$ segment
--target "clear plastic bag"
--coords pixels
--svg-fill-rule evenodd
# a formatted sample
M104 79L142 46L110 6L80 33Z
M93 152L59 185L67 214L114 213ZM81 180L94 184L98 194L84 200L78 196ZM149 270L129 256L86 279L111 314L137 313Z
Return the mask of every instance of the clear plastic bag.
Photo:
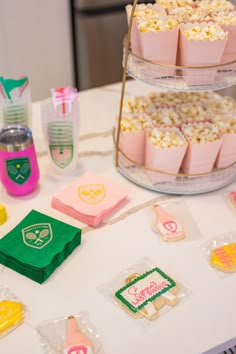
M26 313L26 308L25 306L16 295L11 292L6 285L0 285L0 338L5 335L7 334L16 328L21 324L22 324L25 319Z
M99 334L91 323L89 319L87 314L82 312L73 316L72 316L46 321L36 327L36 329L40 337L40 342L42 347L45 354L69 353L74 354L78 349L78 353L84 354L84 352L87 354L101 354L103 353ZM68 322L72 318L75 320L72 329L73 336L69 331L70 329ZM73 337L76 330L78 332L77 337ZM83 348L87 348L86 352ZM69 345L70 349L67 349ZM73 351L69 350L73 349Z
M177 200L171 200L164 202L158 204L151 208L148 208L147 215L154 231L159 237L158 237L162 244L174 244L178 241L185 242L197 240L202 238L200 231L194 219L186 202L182 198Z
M149 326L152 322L164 314L175 308L178 308L180 304L191 296L191 292L180 283L178 278L174 276L173 272L166 271L166 269L159 264L155 265L149 258L145 257L138 262L122 272L100 288L99 289L103 294L121 309L122 309L124 314L132 318L138 323L145 327Z
M221 235L219 235L213 238L205 244L203 245L202 249L205 257L208 263L216 273L219 277L223 278L231 275L236 273L236 233L232 231Z

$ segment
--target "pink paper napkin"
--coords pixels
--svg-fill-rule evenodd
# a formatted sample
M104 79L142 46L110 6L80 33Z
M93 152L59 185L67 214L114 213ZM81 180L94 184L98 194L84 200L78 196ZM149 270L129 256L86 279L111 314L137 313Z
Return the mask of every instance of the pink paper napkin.
M102 177L89 172L88 172L77 180L55 194L52 199L51 203L52 207L85 223L95 227L105 218L113 212L127 197L127 190L124 188Z

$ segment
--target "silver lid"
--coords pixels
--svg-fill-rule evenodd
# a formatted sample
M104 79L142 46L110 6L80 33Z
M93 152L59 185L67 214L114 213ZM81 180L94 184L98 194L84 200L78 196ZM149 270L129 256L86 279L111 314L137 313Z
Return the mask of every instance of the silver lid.
M2 151L6 151L11 152L20 151L24 150L29 147L33 144L33 140L32 133L30 129L24 126L20 125L12 125L5 127L0 130L0 150Z

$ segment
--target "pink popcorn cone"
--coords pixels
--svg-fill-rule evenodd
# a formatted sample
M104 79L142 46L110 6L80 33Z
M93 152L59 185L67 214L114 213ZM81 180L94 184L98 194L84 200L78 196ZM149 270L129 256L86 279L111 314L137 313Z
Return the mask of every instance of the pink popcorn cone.
M131 30L131 34L130 41L131 45L132 53L140 57L142 57L142 52L140 40L137 24L137 22L136 18L133 18L133 21Z
M179 147L172 147L163 149L157 148L151 143L150 139L147 138L146 143L145 166L147 168L157 169L164 172L176 174L178 173L187 148L187 144L183 146ZM176 175L168 175L168 174L149 171L147 169L147 174L149 178L153 184L164 182L170 182L176 179Z
M223 54L221 61L222 65L224 63L228 63L236 60L236 25L223 25L221 26L224 30L229 32L228 37L228 38Z
M136 162L134 163L133 163L127 159L120 153L119 156L120 161L124 167L129 167L137 165L143 165L145 160L145 149L146 133L144 130L142 131L126 132L120 131L120 138L119 142L120 150L129 158L134 161Z
M140 57L142 57L142 50L141 46L139 33L137 23L137 19L134 15L132 24L130 41L131 45L132 53ZM166 16L166 13L164 8L163 7L156 4L147 4L147 7L157 12L157 14L161 14L162 16ZM129 8L131 9L132 6L131 5L127 5L126 7L126 11L128 24L129 24L130 18L129 12ZM138 4L136 7L137 10L138 6Z
M181 66L198 66L209 66L216 65L220 64L221 60L227 41L227 39L210 41L211 40L188 40L183 33L183 28L191 28L192 24L187 24L185 25L181 25L180 34L180 56ZM215 81L217 73L217 68L208 68L198 69L191 68L187 69L183 69L183 75L185 82L189 85L204 85L213 83Z
M223 134L222 139L222 143L216 162L215 166L218 168L223 168L227 167L236 162L236 133L231 133L233 134Z
M176 62L177 53L178 39L179 29L174 29L172 30L156 32L139 32L142 51L143 58L148 59L146 60L157 62L164 65L171 65L170 67L160 66L153 64L146 63L145 66L147 72L147 76L154 78L157 78L165 76L173 76L175 73L175 68L171 67L172 66L175 66Z
M213 142L194 144L196 143L189 143L181 168L187 174L198 174L211 172L215 162L218 153L222 142L222 138Z

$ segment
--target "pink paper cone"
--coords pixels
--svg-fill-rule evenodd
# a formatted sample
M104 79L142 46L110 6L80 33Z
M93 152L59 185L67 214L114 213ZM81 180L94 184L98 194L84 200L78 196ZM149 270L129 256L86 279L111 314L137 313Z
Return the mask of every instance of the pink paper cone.
M224 30L229 32L228 37L228 38L223 54L221 61L221 63L228 63L236 60L236 25L223 25L221 26Z
M181 66L210 66L220 64L221 60L227 40L228 39L222 40L209 41L197 40L187 40L181 29L180 32L180 54ZM201 85L210 84L214 82L216 78L217 68L208 68L206 69L183 69L183 75L185 82L189 85Z
M133 21L131 31L131 38L130 36L131 47L133 54L138 55L136 56L142 57L142 52L140 40L137 24L137 22L136 18L133 18Z
M193 144L195 143L189 143L188 148L186 153L181 167L185 174L198 174L211 172L215 162L218 153L222 142L222 139L213 142L205 143Z
M119 143L121 151L128 157L132 160L136 162L136 164L131 162L128 160L120 153L120 160L124 167L129 167L137 165L144 165L145 157L145 149L146 133L144 130L142 131L126 132L120 131L120 138Z
M185 146L177 147L166 148L166 149L157 148L151 143L150 139L146 139L145 167L150 168L157 169L166 172L177 174L179 171L185 152L186 152L187 144ZM148 176L153 184L157 183L174 181L176 178L176 176L167 174L149 171L147 170Z
M167 65L175 66L176 62L179 29L172 29L174 30L155 32L139 32L142 51L143 56L145 59ZM175 73L175 69L171 67L163 67L152 64L146 63L145 66L147 72L147 76L155 78L166 76L173 76Z
M216 162L215 166L218 168L223 168L227 167L236 162L236 133L231 133L233 134L223 134L222 140L222 144Z

